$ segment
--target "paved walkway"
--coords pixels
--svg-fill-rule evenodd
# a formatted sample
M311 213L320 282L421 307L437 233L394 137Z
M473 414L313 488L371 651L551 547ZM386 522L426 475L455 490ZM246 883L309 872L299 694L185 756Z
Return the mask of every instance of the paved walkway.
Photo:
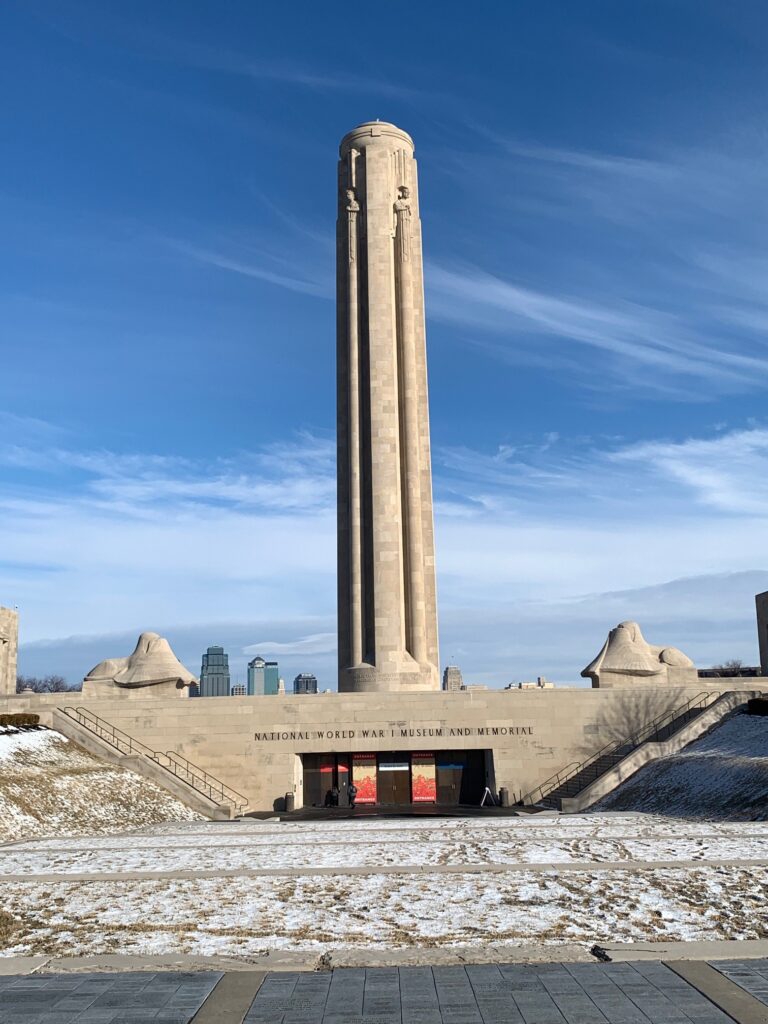
M0 1020L5 1024L137 1024L151 1020L160 1024L465 1024L734 1024L766 1024L768 1020L768 959L747 960L598 963L558 963L343 969L326 972L154 972L45 974L0 976Z
M36 882L40 883L108 881L141 881L245 877L296 877L353 875L357 876L378 875L406 876L411 875L442 875L540 873L556 872L562 873L637 872L665 869L729 868L762 867L768 865L768 858L660 860L514 862L507 863L344 866L314 866L310 869L289 867L269 868L250 868L246 867L191 870L130 870L114 872L57 872L14 874L0 874L0 883Z

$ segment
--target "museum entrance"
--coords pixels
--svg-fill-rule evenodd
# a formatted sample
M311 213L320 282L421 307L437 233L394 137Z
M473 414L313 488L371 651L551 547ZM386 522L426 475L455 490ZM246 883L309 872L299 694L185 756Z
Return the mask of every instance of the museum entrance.
M304 777L304 806L349 806L348 789L351 780L357 788L356 804L360 805L388 807L431 804L437 806L478 805L482 798L486 784L486 766L492 756L491 750L450 750L446 751L412 751L302 754Z
M468 804L479 804L486 786L485 765L485 752L480 750L439 751L436 756L436 780L437 802L445 805Z
M384 806L401 805L411 803L411 775L410 756L407 752L396 754L378 754L377 792L377 803Z
M327 754L302 754L303 767L304 799L305 806L349 806L348 789L350 778L350 767L351 755L331 753Z

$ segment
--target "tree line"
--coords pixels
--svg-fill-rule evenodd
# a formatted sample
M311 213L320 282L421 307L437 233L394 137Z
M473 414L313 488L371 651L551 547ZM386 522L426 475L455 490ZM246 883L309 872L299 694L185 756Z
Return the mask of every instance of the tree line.
M80 691L82 687L81 683L71 685L60 675L52 674L42 677L17 675L16 693L20 693L25 690L30 690L36 693L54 693Z

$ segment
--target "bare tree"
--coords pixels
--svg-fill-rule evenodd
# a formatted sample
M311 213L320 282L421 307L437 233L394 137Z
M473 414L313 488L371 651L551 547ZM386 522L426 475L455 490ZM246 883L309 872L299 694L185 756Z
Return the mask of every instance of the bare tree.
M53 693L68 692L81 688L76 686L70 686L62 676L53 674L44 677L40 677L17 675L17 692L21 692L24 690L31 690L36 693Z
M732 659L725 662L713 666L713 670L717 672L720 677L738 676L743 666L743 663L741 659Z

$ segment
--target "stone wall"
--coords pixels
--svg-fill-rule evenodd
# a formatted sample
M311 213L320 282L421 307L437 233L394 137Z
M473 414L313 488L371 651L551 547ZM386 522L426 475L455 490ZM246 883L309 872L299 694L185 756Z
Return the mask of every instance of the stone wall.
M759 641L760 663L763 675L768 675L768 592L756 595L757 624Z
M18 612L9 608L0 607L0 696L13 695L16 691L17 664L18 648Z
M124 700L103 699L86 701L77 694L21 696L0 700L0 711L34 710L50 725L53 707L80 704L155 750L178 752L248 798L251 810L270 810L287 791L295 792L297 806L302 806L302 752L492 749L495 777L488 780L493 789L505 786L516 796L533 788L573 761L581 761L607 743L624 738L704 690L713 692L743 689L744 679L720 679L689 689L638 687L633 690L574 689L396 694L324 694L303 697L281 696ZM759 689L759 680L750 680L750 688Z

